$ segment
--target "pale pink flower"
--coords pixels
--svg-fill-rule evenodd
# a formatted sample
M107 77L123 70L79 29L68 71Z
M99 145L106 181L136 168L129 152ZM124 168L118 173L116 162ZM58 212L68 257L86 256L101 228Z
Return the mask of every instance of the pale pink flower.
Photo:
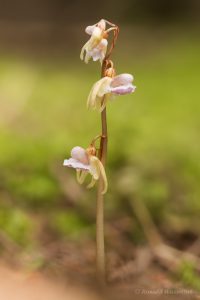
M95 61L100 60L101 64L105 57L107 49L108 42L106 38L107 38L106 27L106 21L102 19L97 23L94 25L86 27L85 32L91 36L89 40L83 47L81 50L80 58L86 62L84 63L88 63L91 58Z
M94 148L83 149L82 147L77 146L72 149L71 154L71 158L64 160L64 161L63 165L69 167L76 169L77 173L77 181L81 184L83 183L88 173L92 175L92 179L90 183L87 187L92 188L100 177L101 176L103 180L104 186L102 193L102 194L106 193L108 184L106 175L105 170L103 165L96 155L94 155Z
M102 112L105 107L108 100L111 100L115 98L115 96L129 94L133 92L134 92L136 87L132 84L133 80L133 76L130 74L121 74L119 75L113 77L113 78L106 76L101 79L94 84L92 88L88 97L87 103L87 107L92 109L96 109L101 112Z

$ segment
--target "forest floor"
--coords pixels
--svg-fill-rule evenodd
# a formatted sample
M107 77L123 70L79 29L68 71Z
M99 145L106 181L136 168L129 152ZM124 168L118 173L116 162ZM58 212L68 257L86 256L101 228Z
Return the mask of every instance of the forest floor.
M86 246L88 247L78 247L72 244L65 245L55 245L46 250L50 253L48 258L50 263L42 268L41 271L36 271L22 267L22 266L5 263L5 260L0 262L0 299L13 300L23 300L27 299L32 300L66 300L70 299L79 300L86 300L117 299L121 300L138 299L200 299L200 292L187 286L165 268L159 264L152 254L150 248L146 246L133 250L132 257L126 261L115 253L107 253L107 259L109 263L108 270L108 283L106 288L103 292L96 286L94 264L95 257L92 244Z

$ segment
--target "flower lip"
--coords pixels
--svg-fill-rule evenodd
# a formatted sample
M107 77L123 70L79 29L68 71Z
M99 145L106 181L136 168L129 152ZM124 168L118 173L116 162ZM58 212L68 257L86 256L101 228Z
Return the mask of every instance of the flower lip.
M90 165L88 164L84 164L77 160L72 158L68 158L70 159L65 159L63 165L65 166L79 170L90 171Z
M111 89L111 93L118 95L123 95L128 94L134 92L136 87L131 84L127 85L126 86L124 85L112 88Z
M111 83L111 87L118 87L116 86L126 85L132 83L134 78L133 77L131 74L123 73L125 74L121 74L114 77Z

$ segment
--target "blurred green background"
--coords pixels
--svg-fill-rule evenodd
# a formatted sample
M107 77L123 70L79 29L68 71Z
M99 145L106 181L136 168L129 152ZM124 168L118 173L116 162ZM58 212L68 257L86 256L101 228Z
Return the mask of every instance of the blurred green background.
M115 242L110 242L111 228L117 228L121 235L135 244L144 243L144 236L130 208L130 200L137 199L145 203L161 233L165 238L173 242L183 238L192 239L200 234L200 138L200 101L199 82L200 76L199 1L122 1L102 1L97 4L93 1L31 1L21 1L14 3L10 1L3 2L0 14L0 110L0 249L2 255L8 255L10 247L16 249L15 254L37 268L43 264L45 260L41 250L57 243L88 243L94 240L95 229L95 190L90 191L76 183L75 172L62 166L63 160L69 157L71 148L77 145L87 147L93 137L100 133L100 114L86 110L86 100L92 84L100 78L100 64L91 62L87 65L80 61L79 56L80 50L88 37L84 32L85 27L105 18L119 25L120 34L113 58L118 73L130 73L134 75L137 88L134 94L120 97L108 105L109 150L107 165L109 188L106 198L107 243L115 246Z

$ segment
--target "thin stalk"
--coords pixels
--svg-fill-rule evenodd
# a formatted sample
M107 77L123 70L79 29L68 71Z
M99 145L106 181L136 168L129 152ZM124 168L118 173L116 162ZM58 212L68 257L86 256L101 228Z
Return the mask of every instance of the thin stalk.
M105 261L105 256L104 235L104 195L102 194L103 186L103 182L102 177L100 177L98 185L97 197L96 212L96 254L97 274L98 280L101 285L105 285L106 280ZM107 151L107 143L108 139L107 134L107 123L106 108L102 111L101 116L101 118L102 136L100 144L100 158L102 163L105 169ZM105 71L106 66L103 62L102 69L102 78Z
M97 273L97 277L100 284L104 286L106 282L106 276L105 257L104 234L104 195L102 195L103 185L103 181L102 177L100 177L98 185L97 197L96 212L96 255ZM107 123L106 106L101 113L101 126L102 130L101 135L100 148L99 157L105 169L107 154L107 146L108 140L107 127ZM114 47L118 36L119 30L117 26L116 26L112 43L110 48L102 64L101 77L105 77L105 72L108 66L111 62L109 58ZM109 23L113 25L115 24ZM104 100L103 98L102 104Z
M105 262L105 256L104 237L104 196L102 195L103 183L101 179L99 181L97 195L96 217L96 254L97 274L97 279L101 286L104 286L106 281Z

